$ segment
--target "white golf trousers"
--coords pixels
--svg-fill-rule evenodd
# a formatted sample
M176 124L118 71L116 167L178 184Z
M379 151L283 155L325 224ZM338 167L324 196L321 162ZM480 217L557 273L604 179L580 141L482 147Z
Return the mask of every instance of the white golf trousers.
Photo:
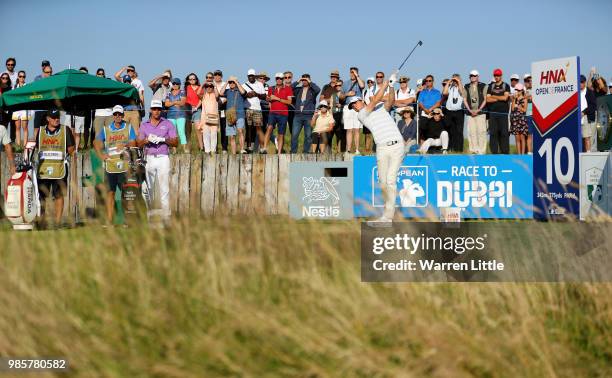
M157 184L159 191L160 199L162 210L162 216L165 218L169 218L171 214L170 206L169 189L170 167L170 158L166 155L161 155L155 156L151 155L147 155L146 171L148 186L149 184L149 191L151 198L151 203L154 203L154 197L157 192L155 189Z
M443 149L446 150L448 149L449 140L449 136L447 131L443 130L440 135L440 138L436 139L430 138L424 141L421 147L421 150L423 153L427 153L430 147L433 146L442 146Z
M377 149L376 153L378 172L378 180L381 187L385 204L384 209L383 216L389 219L393 219L395 211L395 207L397 195L397 175L405 154L404 151L404 144L401 142L391 146L381 145L377 145Z

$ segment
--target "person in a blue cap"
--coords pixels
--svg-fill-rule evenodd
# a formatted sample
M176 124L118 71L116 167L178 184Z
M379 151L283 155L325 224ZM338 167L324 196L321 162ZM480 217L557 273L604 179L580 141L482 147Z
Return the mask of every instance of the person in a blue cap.
M51 196L54 198L55 208L55 224L59 225L61 221L68 179L68 158L75 150L75 143L73 135L70 129L60 125L60 113L58 109L54 108L47 112L46 116L47 120L47 125L39 131L37 138L37 146L39 154L37 173L38 185L41 207L41 215L44 221L45 199Z
M164 104L167 109L167 119L176 127L180 145L182 145L185 152L189 152L187 141L185 125L186 123L186 113L184 109L186 101L186 94L181 88L181 80L176 77L172 79L172 88L164 100Z

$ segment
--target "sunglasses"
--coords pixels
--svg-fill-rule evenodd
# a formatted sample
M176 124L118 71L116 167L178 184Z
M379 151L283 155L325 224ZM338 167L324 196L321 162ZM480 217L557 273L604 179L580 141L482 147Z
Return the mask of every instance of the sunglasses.
M478 75L470 75L470 77L478 77Z
M533 80L529 79L525 79L524 82L530 82Z
M283 78L281 77L278 77L274 79L278 80L283 80Z
M429 82L433 82L433 80L432 79L428 79L424 81L425 83Z
M160 111L163 109L159 108L152 108L149 110L154 111Z
M106 74L103 72L99 72L95 75L99 76L103 76Z
M134 72L134 70L132 69L127 69L127 72Z
M121 113L113 113L113 116L117 116L115 117L119 116L123 116L125 114Z
M15 64L9 63L7 64L6 65L6 66L13 67L15 66Z
M18 75L18 78L26 78L26 76L22 75Z
M384 76L378 76L377 74L376 78L384 78Z
M190 81L195 81L196 79L197 78L192 78L194 77L187 79ZM166 77L165 79L170 79Z
M206 76L206 79L213 79L213 76Z
M9 78L4 76L0 78L2 80L8 80Z
M292 79L292 76L285 76L284 79Z
M52 71L43 71L43 73L48 74L52 74Z

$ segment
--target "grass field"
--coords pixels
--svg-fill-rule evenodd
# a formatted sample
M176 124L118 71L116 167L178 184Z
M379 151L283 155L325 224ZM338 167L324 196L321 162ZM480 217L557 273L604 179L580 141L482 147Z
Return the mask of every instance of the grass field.
M368 284L360 282L359 222L315 223L290 221L284 218L237 217L181 221L168 230L103 229L96 227L29 233L1 231L0 312L0 356L61 356L69 359L72 369L68 376L138 377L143 376L170 377L230 376L367 377L425 376L442 377L603 377L612 375L612 284Z

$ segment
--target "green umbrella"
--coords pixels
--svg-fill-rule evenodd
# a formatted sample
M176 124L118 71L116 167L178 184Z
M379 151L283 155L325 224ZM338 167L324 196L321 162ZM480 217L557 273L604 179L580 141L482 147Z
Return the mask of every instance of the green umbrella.
M67 69L51 76L28 84L22 87L3 93L2 98L5 107L12 110L42 110L54 106L67 110L84 110L110 107L124 104L137 103L139 99L138 91L133 86L104 78L100 78L77 70Z

